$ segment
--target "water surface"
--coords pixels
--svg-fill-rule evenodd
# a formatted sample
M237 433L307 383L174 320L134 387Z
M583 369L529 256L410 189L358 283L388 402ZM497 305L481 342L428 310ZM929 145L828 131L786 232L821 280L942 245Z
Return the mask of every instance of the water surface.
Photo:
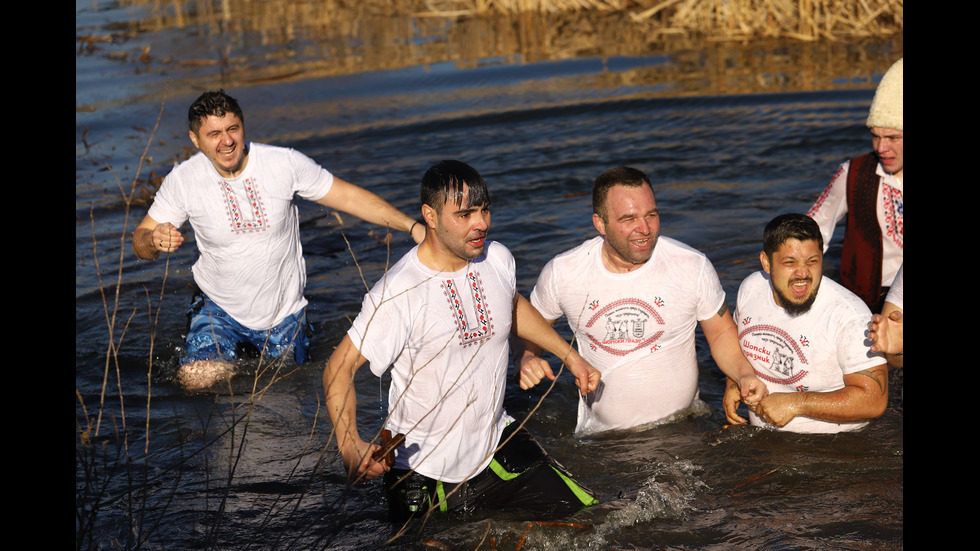
M147 189L189 152L184 112L203 87L226 87L245 107L249 139L298 148L339 176L372 189L406 212L417 212L418 179L431 162L444 158L464 159L485 175L494 203L492 238L507 244L517 259L518 290L527 295L546 260L594 235L588 194L592 178L613 165L633 165L652 176L662 216L662 233L701 249L715 264L732 305L739 281L756 269L762 226L777 213L806 210L841 161L870 148L864 122L876 80L901 53L901 40L824 47L790 44L684 46L673 51L659 44L584 48L581 55L557 55L527 42L513 51L477 50L477 57L441 57L435 53L461 47L453 23L416 22L415 49L429 49L414 61L404 45L380 63L359 72L346 56L373 50L368 39L342 50L326 48L337 42L300 27L303 59L292 58L303 77L245 80L284 66L283 42L254 40L258 30L189 23L145 30L148 8L76 2L76 35L131 32L111 43L79 44L76 58L76 424L95 444L76 448L76 528L80 548L372 549L392 538L378 481L348 489L323 409L320 375L323 364L357 312L364 289L411 244L398 234L388 247L377 229L311 204L300 205L311 315L318 331L309 364L247 365L228 392L185 393L171 380L192 290L193 240L166 261L138 262L124 237L145 213L146 202L135 201L129 213L119 190ZM528 524L524 518L495 514L454 522L436 521L396 538L391 547L483 549L879 549L903 547L903 418L901 373L893 374L889 409L861 433L832 436L789 435L743 427L725 430L720 404L724 380L698 336L702 404L667 424L639 432L573 439L575 389L565 377L549 392L508 386L507 410L521 419L541 401L528 426L550 452L600 495L603 505L561 526ZM362 370L357 381L362 432L379 429L388 385ZM222 67L176 63L216 52L249 60ZM839 233L826 270L834 274ZM148 43L153 57L147 64L137 56ZM326 71L328 57L346 70ZM483 23L486 33L507 27Z

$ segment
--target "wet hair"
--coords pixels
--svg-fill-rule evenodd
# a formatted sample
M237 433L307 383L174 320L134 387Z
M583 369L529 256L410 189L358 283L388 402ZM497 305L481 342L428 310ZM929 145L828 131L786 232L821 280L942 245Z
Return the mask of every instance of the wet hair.
M592 198L593 212L600 215L607 223L605 209L609 190L616 185L622 185L628 187L637 187L645 185L652 187L649 177L643 172L634 168L622 166L607 170L598 176L593 183Z
M464 162L453 160L442 160L432 165L423 176L421 183L421 202L441 213L443 205L449 202L453 202L458 206L462 206L465 188L468 187L469 193L468 204L464 207L485 206L490 205L490 197L484 180L474 168Z
M777 216L766 225L763 235L763 249L767 257L771 260L775 251L779 249L788 239L795 239L801 241L816 240L821 251L823 250L823 238L817 223L808 215L794 213Z
M188 121L190 130L196 134L202 125L202 121L209 116L214 116L219 118L229 113L236 115L244 125L244 115L237 101L232 97L226 94L222 88L216 91L209 91L205 92L198 97L190 107L188 111Z

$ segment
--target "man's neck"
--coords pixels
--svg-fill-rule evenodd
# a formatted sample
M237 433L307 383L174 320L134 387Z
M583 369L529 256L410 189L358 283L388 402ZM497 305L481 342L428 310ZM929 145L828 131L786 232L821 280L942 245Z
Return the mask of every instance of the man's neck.
M447 273L456 272L465 268L468 263L468 259L464 259L437 245L434 238L428 236L419 244L417 253L419 261L426 267L434 271Z
M603 265L609 272L616 273L627 273L635 271L644 266L646 262L640 263L633 263L625 260L618 256L611 248L605 240L601 249L601 257Z

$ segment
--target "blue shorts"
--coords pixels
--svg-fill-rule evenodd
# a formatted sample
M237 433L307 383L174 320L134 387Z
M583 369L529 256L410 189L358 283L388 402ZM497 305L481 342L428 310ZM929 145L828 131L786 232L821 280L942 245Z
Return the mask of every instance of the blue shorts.
M308 356L312 331L305 315L305 308L288 317L270 330L253 330L240 324L203 293L196 294L191 306L187 311L189 319L189 326L184 350L181 356L181 365L201 360L221 360L232 363L241 357L242 345L252 345L264 359L271 360L293 350L296 363L304 363Z

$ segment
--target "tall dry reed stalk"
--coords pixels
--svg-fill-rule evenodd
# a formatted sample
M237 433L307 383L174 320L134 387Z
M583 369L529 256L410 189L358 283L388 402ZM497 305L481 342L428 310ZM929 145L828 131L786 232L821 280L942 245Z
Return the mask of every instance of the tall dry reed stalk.
M124 187L112 167L108 167L121 197L124 213L119 235L118 267L114 284L103 280L94 214L90 213L92 225L92 250L106 324L107 341L101 391L97 404L88 404L76 387L76 485L75 489L76 549L140 549L148 545L161 530L172 529L161 524L176 495L180 492L183 479L180 469L152 463L151 442L154 436L151 429L156 330L164 300L170 259L166 257L160 292L155 304L148 289L143 291L150 328L146 383L145 424L142 430L143 449L132 449L131 438L137 428L129 426L120 355L129 328L140 307L137 303L131 311L123 312L124 297L120 294L124 277L124 260L128 250L130 211L141 193L140 175L166 104L166 91L161 109L136 168L136 173L129 187ZM214 517L202 546L207 549L219 544L218 534L231 487L244 452L244 446L254 408L272 386L295 371L284 369L286 356L269 359L261 352L248 394L237 400L230 382L226 390L234 401L230 414L224 418L225 428L212 431L211 426L220 415L216 410L201 422L204 439L197 451L177 450L180 464L198 457L207 464L210 460L208 452L221 442L228 441L227 465L223 476L214 485L217 500ZM125 530L106 527L119 521L105 518L109 512L116 516L123 510ZM314 440L316 424L310 428L307 448L299 455L306 456ZM119 406L109 406L106 399L114 393ZM297 475L295 467L286 478ZM205 473L211 473L206 464Z
M121 298L120 294L130 213L138 189L139 176L163 112L165 100L137 166L136 174L129 188L124 188L115 172L109 167L122 200L124 210L123 225L119 238L119 254L116 280L111 300L107 293L99 260L99 245L96 235L94 214L90 214L92 224L94 265L98 279L108 338L99 404L92 413L77 388L76 397L79 409L76 414L76 549L98 547L101 543L94 540L103 507L122 496L111 496L114 474L122 469L129 476L138 458L131 454L119 357L119 352L130 323L137 312L135 307L124 321L120 319ZM115 373L119 404L118 414L106 411L106 398L110 385L110 375ZM141 530L128 530L126 542L118 542L126 548L139 548L144 540ZM147 371L147 413L149 413L153 368L152 349L156 335L150 334L150 360ZM150 440L149 419L148 414L144 434L143 467L147 467ZM129 514L133 521L139 521L138 502L133 493L126 501L130 504ZM113 430L111 438L103 437L103 416L112 416ZM149 308L151 318L159 315L159 304L157 309Z

